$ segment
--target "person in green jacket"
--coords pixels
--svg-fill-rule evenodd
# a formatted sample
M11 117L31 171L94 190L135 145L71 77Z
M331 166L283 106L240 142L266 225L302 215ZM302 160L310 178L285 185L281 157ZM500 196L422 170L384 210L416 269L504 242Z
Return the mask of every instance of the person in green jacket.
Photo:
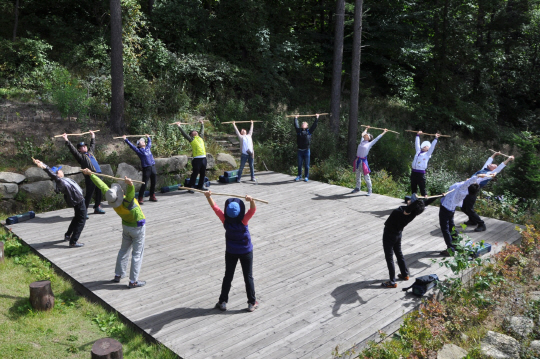
M193 171L190 178L189 187L203 190L203 186L204 182L207 164L206 151L204 141L202 137L204 136L204 120L198 120L201 124L200 131L192 130L187 134L181 126L181 122L176 122L182 134L188 141L191 144L193 157L192 164ZM200 177L197 186L195 184L198 175ZM194 193L193 191L189 191L190 193Z
M92 173L89 169L82 169L83 174L90 177L91 181L101 190L109 204L121 218L123 230L121 247L118 253L116 264L114 282L118 283L126 274L127 266L129 258L129 252L131 249L131 258L130 281L127 288L135 288L144 286L147 282L138 280L143 257L145 237L145 226L146 222L144 214L138 202L135 198L135 188L131 179L125 177L125 182L127 186L125 197L121 186L117 183L113 183L110 188L98 177Z

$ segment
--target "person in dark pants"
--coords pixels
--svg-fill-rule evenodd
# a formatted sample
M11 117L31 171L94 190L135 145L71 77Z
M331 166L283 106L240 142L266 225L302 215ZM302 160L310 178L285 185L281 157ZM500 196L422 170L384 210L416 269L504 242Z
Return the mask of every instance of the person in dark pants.
M229 293L235 270L238 261L240 261L242 268L248 302L248 311L253 312L259 305L256 299L253 276L253 247L249 230L248 223L256 210L256 206L252 197L246 195L245 199L250 202L250 210L245 214L245 205L240 199L234 198L229 198L225 203L225 213L220 209L211 197L211 191L204 193L210 205L218 217L224 223L226 243L225 262L226 266L225 275L223 279L221 293L218 302L215 307L225 312Z
M64 173L61 170L62 166L50 168L42 162L36 159L33 161L38 167L43 169L55 183L55 192L63 194L67 205L74 208L75 214L64 237L64 240L69 241L69 247L76 248L84 246L84 244L78 242L81 233L86 223L86 208L82 190L76 182L69 178L64 177Z
M294 122L295 129L297 136L297 144L298 148L297 152L298 170L298 175L295 179L295 181L300 181L302 177L302 165L304 165L304 181L308 182L309 178L310 156L310 145L312 136L318 124L319 114L316 114L316 119L312 126L308 130L308 122L302 122L301 128L298 123L298 117L295 117Z
M139 204L143 204L143 200L144 194L148 180L150 179L149 201L157 202L155 191L157 176L155 165L155 161L151 152L151 147L152 143L151 138L148 134L146 134L148 145L146 145L144 138L140 138L137 142L137 148L127 139L126 135L123 136L123 139L138 156L141 160L142 174L143 175L142 182L144 182L140 188L138 198Z
M203 190L204 181L205 177L207 164L206 151L204 141L202 137L204 136L204 124L203 120L198 120L201 124L200 133L195 130L190 131L189 135L185 132L181 126L180 122L176 122L182 134L188 141L191 144L193 157L192 162L192 167L193 171L190 178L189 187L198 189ZM195 185L197 177L199 175L199 180L198 185ZM187 192L194 193L193 191L189 191Z
M69 150L81 166L81 170L87 168L96 173L101 173L101 170L97 161L93 153L95 152L95 132L90 131L92 137L89 148L84 142L78 143L76 149L70 142L66 133L62 135ZM85 176L85 184L86 188L85 203L87 211L92 198L95 192L94 214L103 214L106 212L101 209L100 203L101 205L102 196L101 191L95 191L96 187L89 177L90 176ZM88 219L88 214L86 218Z
M417 193L418 187L422 196L427 197L426 186L426 180L425 175L429 161L438 141L440 135L437 133L434 140L430 143L429 141L425 141L420 144L420 136L424 132L418 131L415 141L415 151L416 153L412 163L412 170L410 178L411 182L411 194Z
M425 205L423 201L418 199L414 193L406 206L401 206L394 210L386 221L383 236L383 247L389 273L390 280L382 283L382 286L388 288L397 288L395 272L394 261L393 257L395 253L400 271L397 278L404 280L409 280L409 273L401 248L402 231L414 218L422 213L425 209Z
M485 222L481 218L475 211L474 207L479 191L477 193L469 194L466 196L461 207L462 210L469 218L467 222L464 223L468 226L477 225L474 231L477 232L481 232L486 230ZM494 164L493 161L496 156L500 154L500 152L496 152L490 157L488 159L480 171L478 171L473 175L483 174L487 174L498 173L502 171L510 161L515 158L512 156L508 157L506 161L498 165ZM480 190L485 186L491 181L491 177L479 182Z

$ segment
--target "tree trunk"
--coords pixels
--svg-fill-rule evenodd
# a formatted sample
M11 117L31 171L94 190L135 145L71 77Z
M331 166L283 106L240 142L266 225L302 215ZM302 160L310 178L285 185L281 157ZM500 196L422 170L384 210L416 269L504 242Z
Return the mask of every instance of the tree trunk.
M50 281L47 280L43 281L38 281L34 282L29 285L30 289L30 299L31 305L34 309L43 311L47 311L53 308L55 300L52 290Z
M17 41L16 40L18 23L18 16L19 4L19 0L16 0L15 5L15 10L14 8L15 13L15 17L13 33L13 42Z
M112 95L111 108L111 128L115 133L120 134L124 133L125 127L123 115L124 109L124 90L123 67L123 59L122 28L121 5L121 0L110 0L111 24L111 91Z
M152 12L154 3L154 0L148 0L148 15L150 16Z
M333 66L331 102L331 127L332 131L336 136L339 134L340 112L341 90L341 79L343 52L344 24L345 4L345 0L337 0L336 3L335 24L334 41Z
M356 158L356 147L358 127L358 113L359 91L361 52L362 20L363 4L363 0L355 0L354 26L353 45L352 59L351 78L351 93L350 102L349 123L348 134L347 157L350 164Z
M91 351L91 359L123 359L122 344L115 340L111 338L103 338L96 341L93 345Z

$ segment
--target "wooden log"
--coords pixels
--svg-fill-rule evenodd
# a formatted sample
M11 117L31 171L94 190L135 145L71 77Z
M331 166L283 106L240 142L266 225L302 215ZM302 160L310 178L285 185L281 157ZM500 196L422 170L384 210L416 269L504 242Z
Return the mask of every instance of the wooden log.
M311 114L307 115L288 115L285 117L314 117L317 115L315 114ZM328 115L328 113L320 113L319 116Z
M0 240L0 263L4 262L4 242L1 242Z
M31 305L34 309L42 311L46 311L50 310L54 307L54 303L55 299L52 290L50 281L46 280L42 281L38 281L34 282L29 285L30 289L30 299Z
M91 351L91 359L123 359L122 344L116 340L111 338L103 338L96 341L93 345Z

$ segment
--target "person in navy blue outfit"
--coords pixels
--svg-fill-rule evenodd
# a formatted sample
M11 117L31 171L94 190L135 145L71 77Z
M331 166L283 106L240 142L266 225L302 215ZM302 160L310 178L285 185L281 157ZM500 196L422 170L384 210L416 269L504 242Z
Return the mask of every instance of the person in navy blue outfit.
M249 230L248 223L256 210L256 206L252 197L246 195L245 199L250 202L250 209L246 214L244 202L237 198L230 198L225 201L225 213L220 209L211 197L211 191L204 192L210 205L223 224L225 229L226 248L225 259L226 269L222 284L221 294L218 302L215 307L223 311L227 310L226 306L237 262L240 261L244 278L245 285L248 302L248 311L252 312L257 309L259 304L256 300L253 276L253 247Z
M304 180L306 183L309 179L310 155L310 147L312 135L317 127L319 116L319 114L316 114L316 119L310 128L308 130L308 123L303 121L300 127L298 121L298 117L295 117L294 122L295 129L297 136L297 147L298 175L295 179L295 181L300 181L302 177L302 165L304 165Z
M157 172L155 166L155 162L151 150L152 143L151 138L147 133L146 136L148 143L146 145L144 138L140 138L137 142L137 148L127 139L126 135L122 136L124 140L138 156L140 158L143 176L142 181L144 182L139 191L138 200L139 204L143 204L144 193L149 179L150 179L149 201L157 202L155 191L157 176Z

